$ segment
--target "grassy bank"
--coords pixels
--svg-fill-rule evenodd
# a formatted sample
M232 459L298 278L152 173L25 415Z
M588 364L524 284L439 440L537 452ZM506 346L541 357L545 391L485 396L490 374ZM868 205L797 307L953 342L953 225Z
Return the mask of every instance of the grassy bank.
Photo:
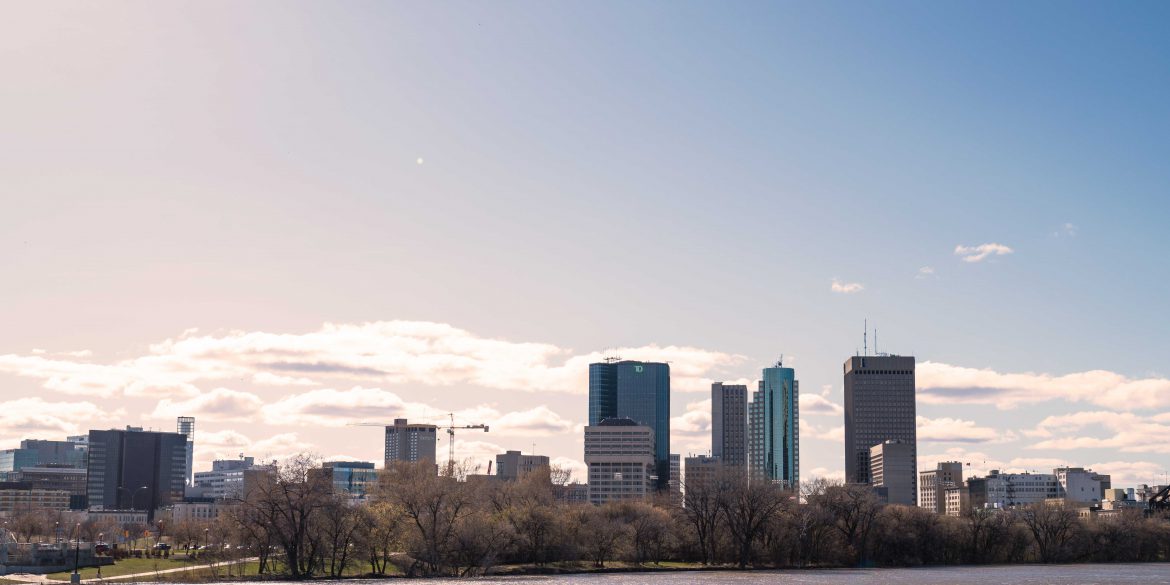
M224 563L214 567L205 567L210 562L204 559L192 560L184 558L161 559L149 558L141 559L135 558L121 559L114 564L101 567L101 577L107 579L121 576L184 569L170 573L161 573L150 577L150 581L181 582L197 582L210 581L226 577L230 573L233 577L241 575L241 569L244 575L255 575L258 568L258 562L236 563L231 565ZM98 569L93 566L79 570L82 579L93 579L98 577ZM46 575L50 579L69 582L72 570Z

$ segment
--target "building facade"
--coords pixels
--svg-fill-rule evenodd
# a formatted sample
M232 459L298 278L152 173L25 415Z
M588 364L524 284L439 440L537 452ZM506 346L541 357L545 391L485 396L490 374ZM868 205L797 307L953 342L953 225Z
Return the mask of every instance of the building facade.
M941 514L946 512L947 501L944 495L944 490L950 487L963 485L963 466L961 462L939 462L935 469L919 472L919 507Z
M763 369L759 387L763 400L761 420L762 430L764 477L789 489L797 489L799 482L799 417L798 404L799 384L795 377L794 369L784 367L779 362L772 367Z
M748 466L748 393L747 386L726 384L716 382L711 385L712 414L711 433L712 456L720 459L728 466Z
M589 365L589 426L596 426L610 418L627 418L654 430L656 489L668 489L670 469L670 375L669 364L649 362L613 360Z
M748 406L748 465L752 479L764 479L767 475L767 470L765 464L765 443L764 434L765 428L764 419L765 407L764 392L762 388L758 388L753 394L752 399Z
M986 477L968 479L967 482L970 505L975 508L1005 508L1043 502L1047 500L1060 498L1061 490L1060 485L1055 474L1009 473L1002 473L998 470L991 470Z
M19 448L0 450L0 472L11 472L33 467L56 467L79 468L84 469L86 465L87 450L86 445L68 441L34 440L22 440Z
M585 427L585 462L588 467L588 483L589 501L594 504L623 499L644 499L657 485L655 454L655 430L628 418L608 418L598 424Z
M143 431L128 427L127 430L91 430L89 434L89 452L87 474L87 494L89 507L104 510L145 510L150 518L155 510L183 500L185 482L186 436L181 434Z
M1060 496L1070 503L1079 504L1098 504L1104 499L1105 491L1111 488L1111 476L1094 473L1092 470L1076 467L1062 467L1054 469L1054 474L1060 487Z
M194 475L193 462L195 431L195 421L194 417L177 417L177 432L186 436L185 455L185 483L189 486L194 486Z
M407 419L395 419L393 426L385 426L385 467L390 468L394 462L418 462L427 461L436 464L437 426L428 424L414 424L408 423Z
M686 485L693 489L697 486L713 482L716 478L721 468L721 460L715 457L703 455L686 457L684 470Z
M70 509L70 494L63 490L49 490L41 489L27 482L0 482L0 513L7 515L18 513L45 510L61 511Z
M243 494L244 476L246 471L255 467L254 457L241 457L240 459L222 460L212 461L212 471L195 472L194 477L195 486L203 496L217 500L234 499L239 497Z
M869 456L870 448L889 440L897 440L909 445L916 451L915 357L899 356L854 356L844 362L845 465L846 482L871 484ZM910 482L916 482L916 470L911 470Z
M325 473L334 493L347 495L354 500L362 501L366 499L368 494L377 483L378 477L374 462L346 461L324 462L321 469Z
M534 455L523 455L521 451L509 450L502 454L497 454L495 458L496 476L503 481L515 481L532 472L540 472L548 479L550 470L550 460L548 456Z
M913 445L897 440L888 440L871 447L869 456L871 484L877 488L881 488L886 495L887 503L900 505L915 506L917 502L916 452Z

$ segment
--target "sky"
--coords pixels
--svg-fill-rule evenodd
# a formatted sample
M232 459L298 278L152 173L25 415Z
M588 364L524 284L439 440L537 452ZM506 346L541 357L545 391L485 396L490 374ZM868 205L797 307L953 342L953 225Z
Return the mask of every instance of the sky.
M709 384L713 381L751 383L781 355L800 380L802 477L843 477L842 363L862 350L864 323L870 324L869 348L918 358L919 468L949 459L971 463L969 470L1047 471L1058 465L1089 466L1124 487L1170 479L1170 316L1170 231L1170 7L1164 3L1036 2L736 2L212 2L8 3L0 26L0 446L127 425L173 431L176 415L196 416L196 470L242 453L264 459L299 453L382 462L382 429L351 425L399 419L491 426L456 433L457 458L481 466L505 448L547 455L581 479L588 363L610 356L672 362L672 451L686 455L710 450Z

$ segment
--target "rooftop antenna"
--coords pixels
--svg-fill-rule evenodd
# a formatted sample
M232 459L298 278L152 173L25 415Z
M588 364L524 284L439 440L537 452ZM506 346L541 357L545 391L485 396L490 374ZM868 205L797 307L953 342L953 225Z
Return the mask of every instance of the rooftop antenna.
M776 363L776 367L783 367L783 354L780 354L778 361Z
M876 327L875 328L875 355L881 355L879 350L878 347L878 331Z
M867 356L868 354L867 337L868 333L868 329L867 318L863 322L863 356Z

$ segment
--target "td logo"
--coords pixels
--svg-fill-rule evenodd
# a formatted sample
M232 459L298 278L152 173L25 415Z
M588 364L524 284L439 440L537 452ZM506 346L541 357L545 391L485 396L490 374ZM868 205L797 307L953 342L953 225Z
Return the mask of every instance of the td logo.
M643 371L643 366L641 365L635 365L635 372L638 373L642 373Z

